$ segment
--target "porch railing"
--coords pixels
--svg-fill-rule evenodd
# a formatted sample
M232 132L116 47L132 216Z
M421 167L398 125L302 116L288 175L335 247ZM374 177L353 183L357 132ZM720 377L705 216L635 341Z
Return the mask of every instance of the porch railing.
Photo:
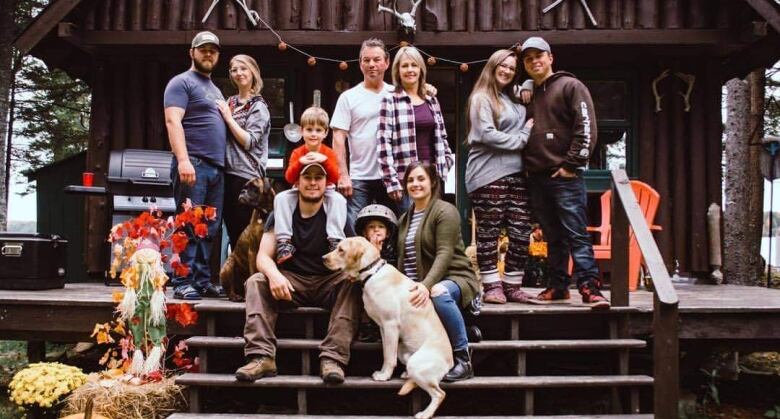
M633 192L628 176L624 170L611 170L612 186L611 212L612 216L612 272L611 297L613 306L629 306L628 277L629 245L632 235L636 240L654 285L653 326L654 392L654 416L660 418L678 418L679 376L678 299L672 284L665 264L640 207Z

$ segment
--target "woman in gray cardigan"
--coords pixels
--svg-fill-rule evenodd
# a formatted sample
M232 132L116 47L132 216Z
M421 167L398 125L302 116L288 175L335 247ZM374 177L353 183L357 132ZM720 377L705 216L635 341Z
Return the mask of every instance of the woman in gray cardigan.
M268 139L271 127L270 116L268 106L260 94L263 86L259 66L253 58L247 55L236 55L231 60L229 66L230 80L240 93L230 97L226 102L218 101L218 106L230 133L227 144L226 155L224 210L223 216L228 233L231 248L235 249L238 238L250 221L252 209L238 203L238 196L243 187L249 180L259 177L264 177L268 156Z
M477 224L476 235L478 261L484 294L483 300L489 303L528 302L531 296L521 290L528 250L530 231L530 214L521 151L526 145L533 120L526 121L526 108L516 100L515 94L518 59L512 50L497 50L488 60L469 98L468 111L470 127L467 139L469 150L465 176L466 189L472 204ZM501 229L506 229L509 240L503 279L498 274L498 240Z
M454 352L455 364L442 381L454 381L467 379L473 376L464 319L461 309L480 304L478 298L480 285L466 255L461 233L461 221L457 209L451 204L439 198L440 181L435 170L431 165L415 162L408 166L403 180L404 190L412 202L411 209L400 218L397 244L399 270L418 283L410 292L411 304L421 308L430 298L447 332Z

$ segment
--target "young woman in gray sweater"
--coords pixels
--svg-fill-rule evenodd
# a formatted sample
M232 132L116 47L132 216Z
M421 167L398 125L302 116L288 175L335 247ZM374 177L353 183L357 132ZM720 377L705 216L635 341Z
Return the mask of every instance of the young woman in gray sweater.
M467 139L469 151L465 177L466 186L477 222L476 234L478 261L484 294L483 300L488 303L528 302L531 296L521 290L528 250L530 230L530 214L521 152L526 144L534 120L526 120L526 109L516 98L518 59L512 50L497 50L488 60L469 98L468 112L470 127ZM509 239L504 276L500 277L498 269L498 239L502 228L506 229Z

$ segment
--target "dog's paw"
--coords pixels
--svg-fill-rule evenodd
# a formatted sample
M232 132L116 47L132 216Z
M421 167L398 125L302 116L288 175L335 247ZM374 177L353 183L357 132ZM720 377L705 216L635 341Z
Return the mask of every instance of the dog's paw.
M375 371L372 375L372 379L375 381L388 381L391 377L392 373L385 373L382 371Z

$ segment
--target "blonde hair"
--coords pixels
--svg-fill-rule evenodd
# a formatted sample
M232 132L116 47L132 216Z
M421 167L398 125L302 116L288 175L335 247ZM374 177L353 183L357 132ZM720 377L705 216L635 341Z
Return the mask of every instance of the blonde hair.
M249 69L253 77L252 84L250 88L251 95L259 95L263 87L263 81L261 77L260 69L255 59L247 55L241 54L235 56L230 60L229 67L230 69L234 63L240 63L246 65ZM232 77L230 77L231 84L235 87L238 88L238 87Z
M499 94L503 91L499 87L495 75L497 67L505 60L510 57L514 57L518 65L517 55L514 51L506 49L501 49L493 53L488 60L479 77L469 97L466 114L471 116L470 109L476 96L486 96L491 106L494 122L497 124L498 115L502 112L503 108L499 99ZM512 81L502 89L511 99L514 99L513 90L517 80L518 72L516 71Z
M327 130L329 125L329 118L328 114L325 110L317 106L313 106L306 109L301 116L300 123L302 127L310 126L313 125L322 127Z
M425 89L427 70L425 61L419 51L414 46L407 46L399 49L395 56L392 66L392 80L396 90L400 91L403 87L400 77L400 66L402 58L408 58L418 65L420 69L420 74L418 82L417 92L420 97L425 97Z

